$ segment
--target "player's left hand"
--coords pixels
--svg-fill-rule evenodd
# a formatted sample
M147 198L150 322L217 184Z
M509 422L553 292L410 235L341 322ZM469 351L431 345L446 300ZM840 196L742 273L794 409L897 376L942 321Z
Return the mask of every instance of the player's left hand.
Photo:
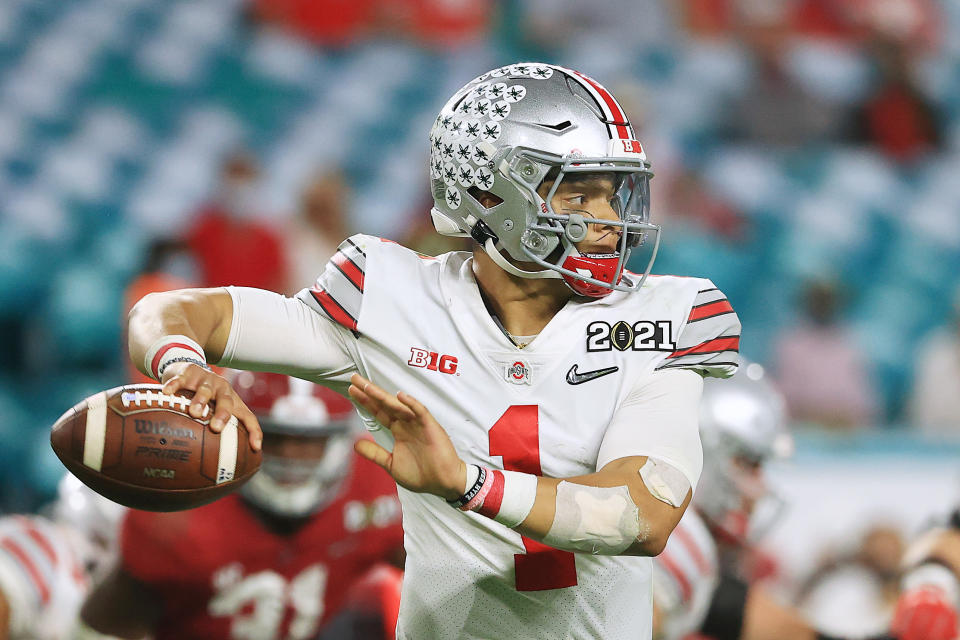
M402 391L393 396L360 375L356 374L351 377L350 396L395 436L392 453L370 440L359 440L355 446L357 453L385 469L399 485L414 492L431 493L449 500L459 498L463 493L466 480L466 465L459 457L447 433L420 402Z

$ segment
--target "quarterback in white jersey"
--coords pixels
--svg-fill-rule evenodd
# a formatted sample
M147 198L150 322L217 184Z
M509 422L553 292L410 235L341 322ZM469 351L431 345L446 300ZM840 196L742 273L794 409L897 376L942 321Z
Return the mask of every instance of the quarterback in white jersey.
M434 224L441 233L473 237L474 251L427 258L381 238L357 234L343 243L315 284L292 299L254 289L189 290L148 296L132 311L129 328L131 357L145 371L164 381L166 391L195 390L193 408L215 401L214 429L233 414L250 427L252 447L259 446L259 427L223 379L206 369L206 356L230 367L272 370L306 378L349 393L376 440L357 445L357 451L389 471L400 487L407 558L397 638L650 638L652 631L651 565L689 503L703 464L696 413L704 376L728 377L736 370L740 324L728 300L708 279L649 275L652 255L643 274L623 270L632 249L657 247L659 228L649 223L649 163L617 101L595 81L569 69L544 64L520 64L496 69L467 84L444 106L431 133Z
M36 515L10 515L0 518L0 638L12 640L65 640L71 637L80 607L92 581L96 579L95 568L108 558L115 539L114 531L123 508L93 493L70 474L60 483L59 496L50 518Z

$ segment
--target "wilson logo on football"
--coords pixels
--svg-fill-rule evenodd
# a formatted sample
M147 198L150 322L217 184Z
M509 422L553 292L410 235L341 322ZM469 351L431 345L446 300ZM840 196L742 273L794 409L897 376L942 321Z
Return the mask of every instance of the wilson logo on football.
M454 356L441 354L424 349L415 347L411 349L410 359L407 364L413 367L424 368L446 374L457 374L458 359Z

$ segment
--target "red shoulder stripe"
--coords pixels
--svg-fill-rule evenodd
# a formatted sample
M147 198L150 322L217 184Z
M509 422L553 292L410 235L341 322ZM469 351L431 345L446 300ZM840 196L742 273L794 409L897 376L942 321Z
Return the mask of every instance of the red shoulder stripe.
M676 580L681 590L681 595L684 602L688 602L692 595L692 587L689 581L667 552L663 551L655 560L661 562L664 566Z
M39 548L47 558L52 566L57 566L57 553L48 539L28 518L21 516L16 516L17 520L23 527L30 538Z
M739 351L739 342L740 336L720 337L706 341L698 345L684 349L675 351L666 357L670 359L692 354L715 353L730 350L735 351Z
M727 299L722 299L700 305L694 306L689 314L688 321L693 321L707 318L726 313L732 312L733 308Z
M344 253L339 250L333 256L331 260L340 270L344 275L359 291L363 292L364 288L364 272Z
M314 285L310 290L311 294L327 315L337 323L353 331L357 331L357 321L331 296L324 290Z
M41 600L44 605L48 604L50 597L50 590L37 567L27 553L13 540L7 538L0 542L0 547L4 548L16 558L28 573L40 593Z
M707 574L709 570L709 565L703 553L690 533L681 526L677 526L674 530L672 535L676 536L678 540L686 549L693 559L699 570L703 574Z

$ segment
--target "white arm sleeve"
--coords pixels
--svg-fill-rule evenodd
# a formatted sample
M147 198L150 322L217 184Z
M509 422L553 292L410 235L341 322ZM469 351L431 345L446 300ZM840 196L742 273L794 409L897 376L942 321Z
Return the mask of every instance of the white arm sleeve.
M226 287L233 301L233 317L229 336L223 356L217 364L226 367L276 372L303 378L317 382L346 382L356 368L351 341L355 340L347 330L314 312L304 302L265 290L243 287Z
M699 373L686 369L665 369L654 373L638 381L616 413L604 436L598 455L597 471L615 459L632 456L646 456L667 464L680 471L692 487L696 486L702 469L703 457L699 433L699 405L704 381Z

